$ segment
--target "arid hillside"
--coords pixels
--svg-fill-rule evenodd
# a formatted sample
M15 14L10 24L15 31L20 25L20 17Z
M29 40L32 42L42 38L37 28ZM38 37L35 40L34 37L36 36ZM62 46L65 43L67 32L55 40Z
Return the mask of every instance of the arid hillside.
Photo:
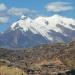
M24 74L18 74L19 75L25 75L25 74L28 75L63 75L61 74L66 75L75 75L75 70L74 72L75 68L75 41L72 42L68 44L60 43L59 43L48 45L44 45L33 48L21 49L7 49L1 48L0 51L0 71L2 71L2 69L7 67L8 68L10 67L9 71L10 70L12 70L11 68L14 67L19 69L23 71L22 72L26 73ZM14 75L18 75L16 74L14 74ZM4 70L3 72L5 73ZM11 75L12 75L12 74L8 74ZM8 70L7 72L9 72Z

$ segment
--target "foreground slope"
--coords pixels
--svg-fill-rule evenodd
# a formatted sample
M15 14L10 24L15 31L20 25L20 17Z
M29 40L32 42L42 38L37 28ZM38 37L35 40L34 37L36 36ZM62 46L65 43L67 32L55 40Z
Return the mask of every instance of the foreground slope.
M24 49L15 50L5 49L0 49L0 60L4 60L11 61L9 62L11 63L7 62L9 67L10 66L14 66L17 67L21 69L27 73L27 75L38 75L36 74L41 75L61 75L61 74L65 75L69 75L69 74L73 75L75 74L75 41L72 42L68 44L60 43L59 43L51 45L46 45L48 44L40 46L34 48ZM70 73L68 74L66 73Z

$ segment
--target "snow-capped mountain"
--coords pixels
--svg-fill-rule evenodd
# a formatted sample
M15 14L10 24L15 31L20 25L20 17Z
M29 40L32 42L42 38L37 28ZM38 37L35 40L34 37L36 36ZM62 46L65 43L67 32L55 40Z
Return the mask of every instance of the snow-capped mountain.
M0 43L1 47L4 47L17 48L31 47L36 46L42 44L50 43L63 42L68 42L74 39L75 37L75 20L71 18L67 18L62 16L56 15L49 17L45 17L41 16L34 19L33 19L29 17L27 17L23 15L22 17L21 15L21 19L16 22L13 23L6 31L1 34L0 39Z

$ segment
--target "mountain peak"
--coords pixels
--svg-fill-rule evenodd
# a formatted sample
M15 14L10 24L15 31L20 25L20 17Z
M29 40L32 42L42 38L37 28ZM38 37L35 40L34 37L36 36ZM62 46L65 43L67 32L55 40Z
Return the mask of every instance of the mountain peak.
M57 14L56 14L51 17L56 18L57 18L64 17Z
M23 15L21 17L22 20L27 19L27 16Z
M60 15L56 14L50 17L42 17L42 16L40 16L34 19L31 19L31 18L24 15L21 16L21 19L16 22L15 22L11 25L11 27L14 30L18 28L23 28L26 32L29 28L31 30L40 32L40 29L44 28L46 31L48 31L48 29L51 29L57 31L57 29L60 29L58 27L56 27L57 24L61 24L62 25L64 24L64 26L69 27L70 29L74 29L73 28L69 26L70 24L75 24L75 20L70 18L67 18L59 15ZM46 30L45 26L48 27ZM48 26L46 26L46 24L48 24ZM41 31L43 31L42 29ZM41 28L39 29L39 28ZM55 28L53 29L53 28Z
M30 42L32 46L33 42L34 42L34 43L33 47L36 43L36 45L38 44L53 43L64 41L64 42L68 42L69 40L71 41L75 36L75 20L71 18L67 18L59 15L55 15L51 17L52 16L48 17L40 16L34 19L31 18L26 16L22 15L20 21L19 19L16 23L15 21L8 30L9 30L9 34L7 31L8 34L3 33L1 36L5 36L4 38L2 37L3 41L5 37L6 44L7 43L8 43L8 41L11 41L8 36L10 36L10 39L14 37L14 40L13 43L14 41L13 45L15 42L14 43L15 39L17 43L18 46L25 47L30 46ZM7 36L7 41L6 40L6 34ZM16 36L16 40L15 37L15 35ZM11 33L11 37L10 35ZM44 39L44 43L43 41ZM3 42L4 44L4 41ZM9 44L10 46L10 43Z

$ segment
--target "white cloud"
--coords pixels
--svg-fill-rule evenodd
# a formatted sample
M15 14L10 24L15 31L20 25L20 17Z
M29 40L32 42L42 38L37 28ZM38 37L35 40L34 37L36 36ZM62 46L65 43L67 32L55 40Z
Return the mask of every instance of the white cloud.
M9 17L7 16L4 16L0 17L0 24L5 23L7 23L9 19Z
M33 13L37 12L36 11L27 9L28 8L17 8L13 7L15 8L10 8L8 11L9 14L12 15L20 16L24 14Z
M3 11L7 9L6 5L4 4L0 4L0 11Z
M52 2L54 3L50 3L45 7L48 11L57 12L66 11L74 9L73 8L70 3L66 2Z

